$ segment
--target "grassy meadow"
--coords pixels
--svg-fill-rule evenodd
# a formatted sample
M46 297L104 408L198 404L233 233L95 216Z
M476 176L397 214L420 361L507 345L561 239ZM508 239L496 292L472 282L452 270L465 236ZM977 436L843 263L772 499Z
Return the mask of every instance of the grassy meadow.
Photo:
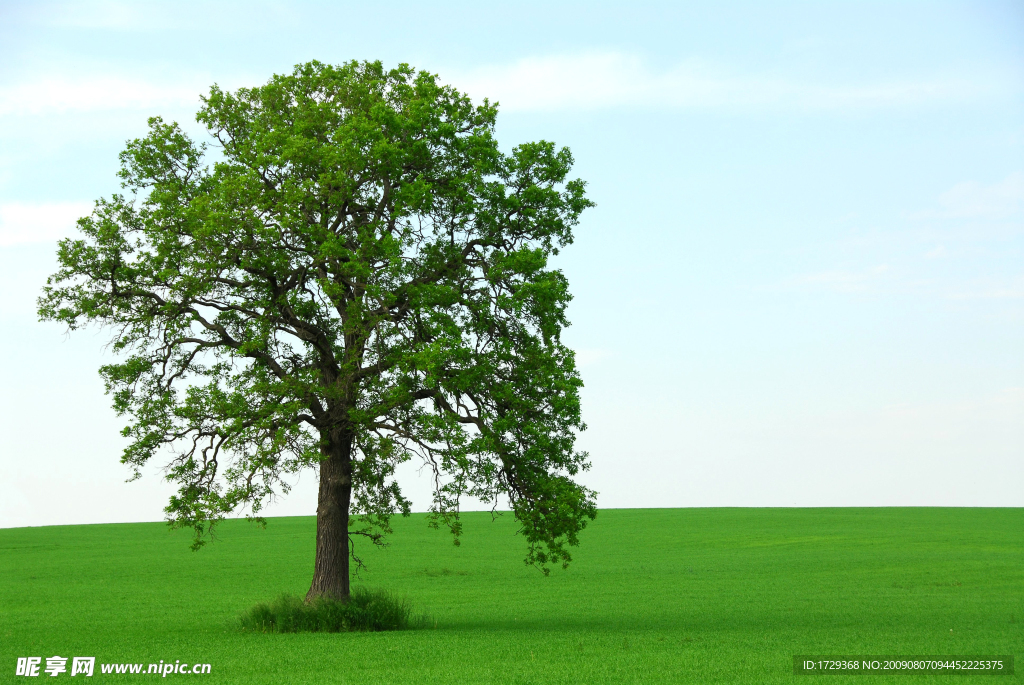
M897 508L843 509L694 509L604 510L585 532L570 570L553 569L549 578L522 563L524 547L510 515L466 514L463 544L457 549L446 534L428 529L422 514L398 521L388 550L360 549L368 567L353 584L390 590L410 600L414 614L429 615L429 628L390 633L258 634L241 632L235 621L243 611L284 591L304 595L311 577L315 523L312 517L270 519L265 531L240 520L223 523L216 542L197 552L188 550L189 534L155 523L0 529L0 592L1 682L26 682L13 674L19 656L96 656L95 682L153 680L154 675L101 675L99 663L180 661L212 663L210 675L170 674L167 678L211 683L713 683L1022 682L1023 662L1012 676L913 675L793 676L793 654L1014 654L1020 663L1024 653L1024 509Z

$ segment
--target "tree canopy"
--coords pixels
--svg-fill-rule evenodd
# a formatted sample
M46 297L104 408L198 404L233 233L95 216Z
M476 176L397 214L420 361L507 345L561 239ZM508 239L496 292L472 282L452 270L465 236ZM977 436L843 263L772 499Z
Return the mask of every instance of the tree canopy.
M560 340L570 296L566 277L547 263L571 238L580 215L590 205L582 180L567 180L573 161L569 150L544 141L521 144L504 154L494 138L496 105L474 102L433 75L404 65L387 71L378 61L333 66L312 61L257 87L228 92L213 85L196 116L212 136L208 144L196 142L176 124L150 118L148 136L129 142L120 156L122 192L97 201L92 214L77 221L81 236L58 244L59 267L39 300L39 317L77 328L90 322L109 327L118 362L100 368L115 409L128 420L123 460L138 476L149 461L163 459L178 490L165 509L173 525L193 528L198 547L218 519L247 505L254 516L304 468L318 472L317 550L311 595L347 596L353 535L382 543L394 515L411 508L394 477L398 464L421 458L434 473L433 525L447 525L459 540L459 498L469 495L493 503L506 496L527 543L526 561L541 567L568 563L579 532L595 514L594 493L572 479L589 464L574 444L583 427L574 355Z

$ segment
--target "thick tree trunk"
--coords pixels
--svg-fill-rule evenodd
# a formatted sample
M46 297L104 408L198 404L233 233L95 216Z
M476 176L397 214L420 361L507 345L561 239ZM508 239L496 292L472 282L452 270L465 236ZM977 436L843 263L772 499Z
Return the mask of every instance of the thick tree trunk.
M350 591L348 526L351 495L351 464L352 434L335 430L330 433L325 449L327 458L320 462L320 469L315 562L311 587L306 597L307 602L318 596L327 596L339 599L347 599Z

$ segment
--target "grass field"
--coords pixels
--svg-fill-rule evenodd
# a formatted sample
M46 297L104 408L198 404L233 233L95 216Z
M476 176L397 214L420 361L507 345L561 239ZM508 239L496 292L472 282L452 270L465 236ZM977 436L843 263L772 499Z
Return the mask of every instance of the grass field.
M793 654L1013 654L1024 659L1024 509L702 509L604 510L585 532L573 566L546 577L522 564L523 544L509 515L492 522L489 513L467 514L463 547L455 548L444 534L427 529L422 515L399 521L389 550L364 550L369 569L355 583L394 590L431 617L430 628L394 633L246 635L232 623L244 609L284 591L304 594L311 576L314 535L313 518L273 518L265 531L238 520L223 524L218 542L194 554L188 548L188 535L158 523L0 529L0 610L3 664L1 682L26 682L13 675L18 656L96 656L98 663L175 661L211 663L210 675L168 675L168 679L221 683L733 683L1022 682L1023 662L1013 676L793 676ZM154 675L100 675L98 665L91 682L154 680Z

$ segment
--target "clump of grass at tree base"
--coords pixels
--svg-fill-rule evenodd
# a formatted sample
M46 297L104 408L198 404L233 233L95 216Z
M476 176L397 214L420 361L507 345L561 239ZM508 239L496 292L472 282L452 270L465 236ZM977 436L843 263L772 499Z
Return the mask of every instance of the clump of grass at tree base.
M271 602L257 604L239 617L242 631L268 633L378 631L407 629L426 620L412 621L408 602L386 591L356 588L346 601L328 597L318 597L307 603L295 595L283 594Z

